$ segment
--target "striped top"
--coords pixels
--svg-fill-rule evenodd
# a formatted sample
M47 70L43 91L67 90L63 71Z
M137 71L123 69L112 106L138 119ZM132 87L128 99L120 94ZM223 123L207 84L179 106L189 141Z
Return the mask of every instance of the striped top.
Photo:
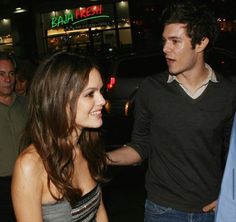
M43 221L46 222L96 222L96 215L98 208L100 204L101 196L101 189L99 185L97 184L95 188L88 193L81 197L75 204L71 205L68 201L64 200L63 201L59 201L53 204L43 204L42 207Z

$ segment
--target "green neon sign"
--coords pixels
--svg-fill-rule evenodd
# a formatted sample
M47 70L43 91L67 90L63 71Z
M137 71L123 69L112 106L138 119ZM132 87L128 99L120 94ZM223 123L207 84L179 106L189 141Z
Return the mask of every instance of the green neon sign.
M109 16L107 15L102 15L100 16L96 16L83 19L80 20L73 23L71 24L75 25L74 24L83 22L89 20L91 20L99 18L109 18Z
M107 15L103 15L103 9L102 5L93 5L95 6L91 6L83 8L78 8L73 11L75 12L70 12L65 14L62 16L52 16L51 19L51 28L57 28L65 25L69 23L72 23L72 25L83 22L89 20L91 20L99 18L109 18L109 16Z

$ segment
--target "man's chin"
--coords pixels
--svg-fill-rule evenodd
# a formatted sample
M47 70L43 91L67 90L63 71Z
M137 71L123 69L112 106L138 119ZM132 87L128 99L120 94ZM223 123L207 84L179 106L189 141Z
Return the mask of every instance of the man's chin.
M11 96L13 92L13 90L11 91L6 91L0 94L7 96L5 97L10 96Z
M178 75L176 73L171 70L169 70L169 74L174 76Z
M25 93L25 91L16 91L16 94L19 95L24 95Z
M180 74L180 72L172 69L168 69L169 74L174 76L178 76L176 75Z

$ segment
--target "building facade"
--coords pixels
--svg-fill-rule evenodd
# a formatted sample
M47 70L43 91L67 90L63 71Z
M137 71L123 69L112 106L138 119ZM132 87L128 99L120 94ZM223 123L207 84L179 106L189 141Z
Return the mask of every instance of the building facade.
M70 6L61 10L53 11L42 13L40 15L39 21L41 25L42 35L38 37L40 38L45 52L50 53L59 50L69 50L78 52L84 54L93 54L113 52L119 50L127 50L131 49L133 44L131 26L131 21L129 13L129 1L116 1L118 2L98 3L100 2L89 4L90 3L78 5L76 8L70 8Z
M160 50L161 46L161 32L158 20L162 10L169 1L145 0L128 0L124 1L116 0L24 0L19 1L5 0L0 3L0 50L11 51L20 57L42 57L59 50L71 50L82 54L105 55L134 51L147 51ZM218 10L218 20L221 30L222 35L227 36L235 36L236 30L236 18L231 16L224 16L225 12L219 9L228 8L228 12L232 7L225 4L217 6L217 1L213 4ZM17 2L25 3L19 8ZM229 46L235 48L235 42Z

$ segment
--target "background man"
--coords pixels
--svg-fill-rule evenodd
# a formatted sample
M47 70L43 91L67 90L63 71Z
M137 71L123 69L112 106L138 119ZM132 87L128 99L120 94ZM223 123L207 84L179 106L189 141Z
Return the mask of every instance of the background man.
M23 128L24 128L26 120L26 102L25 97L21 97L17 96L13 93L15 81L15 72L16 66L15 61L12 56L4 52L0 52L0 217L1 221L8 222L14 221L14 215L12 206L11 201L11 177L13 166L20 149L20 136Z
M18 95L24 96L28 94L28 91L30 87L31 82L36 66L34 63L29 60L18 60L17 63L17 68L15 78L16 76L15 83L15 93Z

